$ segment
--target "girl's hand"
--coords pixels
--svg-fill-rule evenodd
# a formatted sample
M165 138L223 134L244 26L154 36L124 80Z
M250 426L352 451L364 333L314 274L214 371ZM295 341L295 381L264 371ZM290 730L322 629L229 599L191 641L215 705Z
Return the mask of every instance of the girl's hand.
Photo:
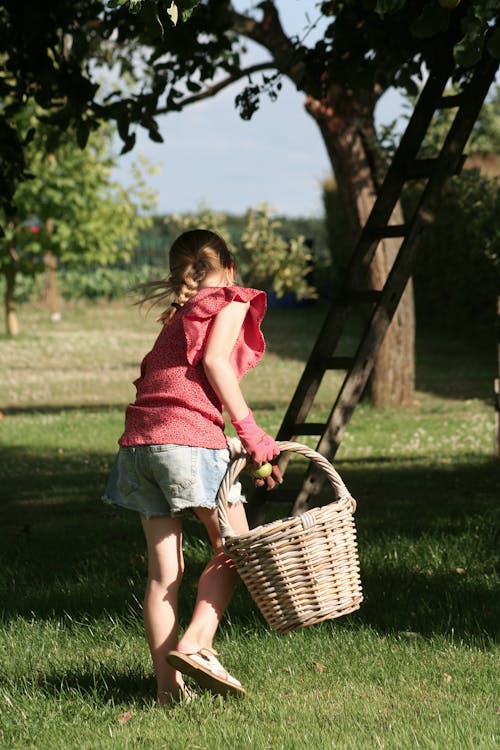
M275 440L256 424L252 411L250 411L244 419L231 421L244 447L256 464L260 465L266 462L271 462L273 458L279 455L279 448Z
M262 487L266 486L267 490L272 490L277 484L281 484L283 480L281 471L277 464L264 463L261 467L255 465L250 467L250 473L254 479L254 483L255 487ZM262 472L265 467L266 471Z

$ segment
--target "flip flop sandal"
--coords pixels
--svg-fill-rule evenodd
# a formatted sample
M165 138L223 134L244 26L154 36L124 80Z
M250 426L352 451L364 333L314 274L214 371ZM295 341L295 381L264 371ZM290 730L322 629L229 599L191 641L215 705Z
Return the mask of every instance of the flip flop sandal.
M203 688L224 696L230 694L237 696L245 695L246 691L238 680L230 675L223 667L216 657L217 653L211 649L204 648L196 653L186 654L175 650L168 653L166 658L168 663L183 674L190 676Z

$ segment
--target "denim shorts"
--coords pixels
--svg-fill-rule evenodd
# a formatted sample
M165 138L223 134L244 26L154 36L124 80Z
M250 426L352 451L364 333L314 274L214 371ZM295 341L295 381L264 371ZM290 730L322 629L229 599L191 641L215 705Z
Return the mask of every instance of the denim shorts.
M213 449L171 444L164 445L143 445L119 448L102 500L106 503L137 511L148 517L157 516L176 516L184 514L196 507L215 508L218 490L229 464L229 451L225 449ZM246 501L242 495L240 483L234 483L228 498L229 502Z

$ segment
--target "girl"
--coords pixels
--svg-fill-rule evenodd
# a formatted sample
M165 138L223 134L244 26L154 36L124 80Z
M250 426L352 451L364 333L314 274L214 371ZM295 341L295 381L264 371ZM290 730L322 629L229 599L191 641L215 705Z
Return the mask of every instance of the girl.
M215 499L229 462L222 412L223 404L244 447L257 465L272 460L280 453L276 442L257 425L239 387L239 379L261 359L265 346L260 327L266 308L265 293L234 285L235 265L224 239L209 230L186 231L172 245L169 257L171 274L166 281L150 283L145 300L173 302L160 318L164 325L153 347L142 363L135 402L127 407L124 432L119 441L120 448L107 485L104 500L139 512L148 549L148 579L144 603L145 628L156 677L158 702L163 705L187 695L182 675L190 675L203 687L220 694L245 694L243 686L222 667L212 646L217 627L237 583L237 573L222 548ZM200 577L192 620L178 641L178 593L183 571L181 515L192 510L205 526L215 553ZM229 500L229 522L237 535L248 531L240 485L234 485ZM270 489L282 479L277 466L266 482Z

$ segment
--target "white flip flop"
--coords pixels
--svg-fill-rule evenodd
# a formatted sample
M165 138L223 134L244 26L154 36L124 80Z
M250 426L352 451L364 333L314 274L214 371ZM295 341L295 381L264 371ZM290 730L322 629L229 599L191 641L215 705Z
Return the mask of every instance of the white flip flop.
M238 680L230 675L217 659L217 652L207 648L202 648L197 653L187 654L174 650L169 652L166 657L168 663L183 674L190 676L203 688L207 689L217 694L224 695L230 694L238 696L246 695L246 691Z

